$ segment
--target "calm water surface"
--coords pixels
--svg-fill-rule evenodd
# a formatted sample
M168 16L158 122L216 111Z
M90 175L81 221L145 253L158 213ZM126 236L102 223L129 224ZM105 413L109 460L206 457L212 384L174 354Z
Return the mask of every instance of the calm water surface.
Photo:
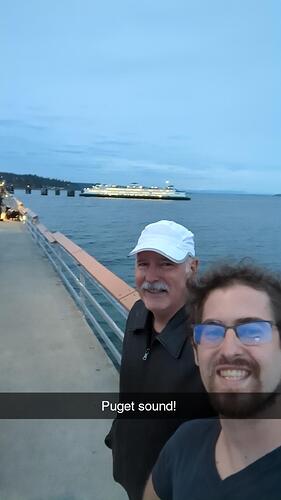
M40 191L33 191L31 195L27 195L22 191L16 191L15 196L22 200L25 205L39 215L40 221L52 231L60 231L70 238L112 271L131 284L133 284L133 259L126 257L136 242L141 231L146 224L162 219L173 220L184 225L194 232L196 239L196 253L200 257L201 269L222 258L239 259L249 257L273 269L281 270L280 256L281 242L280 220L281 206L281 197L257 195L192 195L192 201L171 201L87 198L79 197L77 192L75 198L67 197L64 191L57 197L52 190L47 196L41 196Z

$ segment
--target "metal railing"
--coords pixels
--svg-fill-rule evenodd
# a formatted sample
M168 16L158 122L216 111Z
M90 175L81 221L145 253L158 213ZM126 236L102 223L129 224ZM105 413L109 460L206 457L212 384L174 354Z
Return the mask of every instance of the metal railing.
M107 353L118 369L121 361L122 342L124 335L124 329L126 320L130 307L138 297L137 293L130 287L108 270L114 281L118 280L125 289L124 306L110 291L110 286L104 287L89 270L87 265L82 265L78 258L73 255L71 246L79 249L84 254L86 253L65 237L62 238L67 241L69 245L62 245L58 240L63 239L56 237L57 235L64 236L59 233L50 233L39 221L38 216L27 209L21 208L24 214L25 222L33 238L42 249L53 265L66 287L85 316L92 329L102 344ZM92 257L86 254L97 266L104 267Z

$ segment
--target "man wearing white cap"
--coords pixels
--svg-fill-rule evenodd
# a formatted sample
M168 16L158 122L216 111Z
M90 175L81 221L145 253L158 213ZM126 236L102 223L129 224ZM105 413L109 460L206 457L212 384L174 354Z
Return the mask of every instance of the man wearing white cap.
M194 237L193 233L184 227L172 221L163 220L156 223L150 224L143 230L136 246L130 253L130 255L136 255L136 284L141 297L147 309L153 313L153 325L156 332L160 333L169 321L186 302L186 295L187 291L186 286L187 279L191 278L197 270L198 261L195 257L194 241Z
M146 393L205 392L194 359L191 345L188 339L188 313L186 308L187 296L187 281L192 280L199 264L195 254L193 233L184 227L172 221L163 220L148 225L142 232L137 244L129 255L136 255L135 277L136 286L141 298L133 307L128 317L124 339L120 377L120 393L133 393L137 395ZM116 419L105 442L113 451L113 478L126 489L130 500L141 500L146 481L162 447L183 421L173 419L161 420ZM208 417L214 413L206 399L202 407L190 409L190 417Z

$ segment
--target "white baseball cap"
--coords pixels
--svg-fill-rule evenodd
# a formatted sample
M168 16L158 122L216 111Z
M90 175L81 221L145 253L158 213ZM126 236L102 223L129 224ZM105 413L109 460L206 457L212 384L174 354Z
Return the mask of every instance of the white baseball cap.
M147 225L142 232L136 245L129 255L134 255L143 251L153 251L162 255L176 263L182 263L190 256L195 257L194 237L193 233L183 226L172 221L162 220L157 222Z

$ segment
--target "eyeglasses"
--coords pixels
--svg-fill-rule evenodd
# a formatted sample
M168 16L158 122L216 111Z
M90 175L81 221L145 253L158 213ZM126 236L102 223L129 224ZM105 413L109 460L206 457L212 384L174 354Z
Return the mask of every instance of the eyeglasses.
M242 344L250 346L255 346L270 342L272 339L272 326L276 325L273 322L264 320L256 320L228 326L221 324L213 323L197 324L193 326L194 340L195 344L199 345L203 345L207 347L219 346L223 341L228 329L233 329L237 337L238 337Z

